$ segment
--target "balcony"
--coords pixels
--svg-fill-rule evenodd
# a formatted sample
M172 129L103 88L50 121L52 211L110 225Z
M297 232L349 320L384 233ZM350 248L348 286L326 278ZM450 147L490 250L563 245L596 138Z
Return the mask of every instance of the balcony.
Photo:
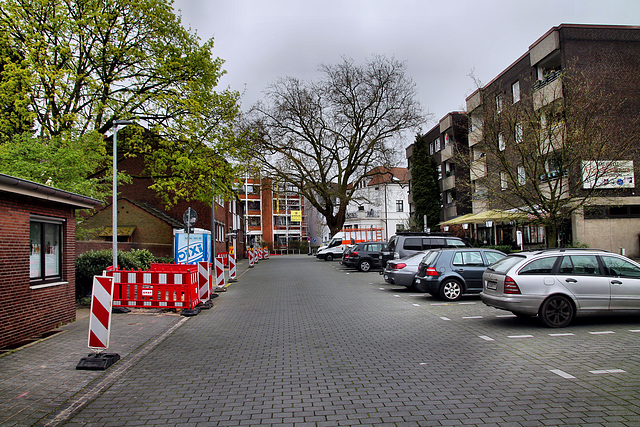
M455 175L451 175L446 177L441 181L442 188L441 189L442 191L446 191L455 188Z
M481 128L477 127L473 127L475 128L468 134L468 141L469 147L471 147L482 141L483 134Z
M563 95L563 90L562 79L560 79L561 71L556 71L546 76L544 80L538 81L534 87L533 99L534 109L538 110L544 106L558 99L562 99Z
M441 158L441 162L443 162L449 159L453 156L453 143L449 143L445 148L441 150L440 154Z
M480 159L473 161L471 165L470 172L470 177L472 181L486 176L486 158L480 158Z

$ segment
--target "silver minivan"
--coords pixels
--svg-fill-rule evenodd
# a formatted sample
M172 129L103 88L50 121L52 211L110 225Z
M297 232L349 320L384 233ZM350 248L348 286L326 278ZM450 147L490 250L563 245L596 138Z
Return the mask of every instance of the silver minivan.
M510 311L519 316L538 316L547 327L564 327L570 324L577 315L603 313L614 311L640 311L640 264L620 255L596 249L555 249L512 254L489 266L483 275L483 289L480 295L483 302L488 306Z

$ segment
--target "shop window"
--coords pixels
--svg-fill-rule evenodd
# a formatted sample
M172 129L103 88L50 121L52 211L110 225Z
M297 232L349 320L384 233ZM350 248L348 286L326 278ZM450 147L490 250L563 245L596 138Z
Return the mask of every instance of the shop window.
M62 221L54 219L32 217L30 224L30 277L31 283L42 283L50 281L54 281L62 279Z

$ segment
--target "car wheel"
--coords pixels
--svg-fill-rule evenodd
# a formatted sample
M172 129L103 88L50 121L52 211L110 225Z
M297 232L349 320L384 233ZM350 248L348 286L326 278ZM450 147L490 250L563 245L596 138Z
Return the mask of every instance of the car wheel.
M564 327L570 324L575 315L575 309L571 301L563 296L557 295L550 297L544 301L540 309L539 316L542 322L548 327L557 328Z
M463 288L461 283L454 279L448 279L443 282L440 288L440 297L448 301L453 301L457 300L461 298L463 292Z
M361 260L358 265L358 269L362 272L367 272L371 270L371 265L370 261L366 260Z
M325 257L325 261L331 261L333 260L333 256L331 254L327 254Z

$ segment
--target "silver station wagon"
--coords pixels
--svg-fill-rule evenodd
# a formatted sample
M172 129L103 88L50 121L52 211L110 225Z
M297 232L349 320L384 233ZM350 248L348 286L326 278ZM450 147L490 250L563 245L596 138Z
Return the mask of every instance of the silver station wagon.
M524 252L510 255L489 266L483 275L483 289L480 295L483 302L488 306L510 311L519 316L538 316L545 325L551 327L566 327L578 315L604 313L611 311L640 311L640 264L620 255L604 251L591 249L555 249L532 252Z

